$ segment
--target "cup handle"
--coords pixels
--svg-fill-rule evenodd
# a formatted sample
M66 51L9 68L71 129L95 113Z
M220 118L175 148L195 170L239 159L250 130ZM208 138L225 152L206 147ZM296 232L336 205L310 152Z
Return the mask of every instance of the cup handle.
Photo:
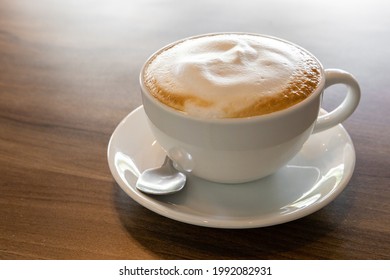
M314 127L313 133L317 133L330 128L342 122L348 118L355 110L359 103L361 94L359 85L356 79L349 73L342 70L336 69L325 69L325 76L326 80L325 85L325 89L335 84L345 84L347 87L347 94L345 98L341 104L336 108L332 111L326 114L319 116Z

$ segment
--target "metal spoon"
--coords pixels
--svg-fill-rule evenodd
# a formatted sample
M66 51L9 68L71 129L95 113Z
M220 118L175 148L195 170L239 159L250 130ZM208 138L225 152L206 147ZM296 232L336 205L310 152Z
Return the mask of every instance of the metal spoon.
M174 168L172 160L167 156L162 166L157 168L153 168L145 170L139 177L136 183L136 188L141 191L145 193L156 195L160 195L171 194L180 191L184 186L186 182L186 176Z

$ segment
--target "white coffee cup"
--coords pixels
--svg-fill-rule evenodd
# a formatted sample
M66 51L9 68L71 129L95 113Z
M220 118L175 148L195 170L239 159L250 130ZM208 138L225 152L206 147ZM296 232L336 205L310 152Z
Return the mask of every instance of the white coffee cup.
M207 118L185 114L164 104L154 97L145 85L145 68L156 55L178 44L181 40L164 47L151 56L143 66L140 76L140 83L144 109L148 118L149 126L157 141L175 163L176 167L204 179L221 183L241 183L256 180L274 173L283 166L299 152L310 135L330 128L344 121L355 111L360 99L360 89L357 81L352 75L342 70L334 69L324 69L319 62L321 79L317 87L307 98L288 108L268 114L243 118ZM348 90L344 100L336 109L324 115L319 116L319 112L323 93L326 88L335 84L345 84ZM277 38L255 34L253 35L278 40L293 45L292 43ZM299 47L301 49L317 59L304 49ZM190 40L199 36L184 39ZM209 33L200 37L210 36Z

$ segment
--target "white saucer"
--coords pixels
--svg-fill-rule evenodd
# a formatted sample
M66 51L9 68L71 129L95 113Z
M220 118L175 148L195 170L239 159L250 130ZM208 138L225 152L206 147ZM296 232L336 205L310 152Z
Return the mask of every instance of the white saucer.
M178 221L201 226L221 228L248 228L269 226L294 220L310 214L320 209L337 197L346 186L352 175L355 163L355 153L352 141L342 125L311 136L297 156L275 174L260 180L244 184L228 185L213 183L188 175L187 185L180 193L164 196L157 196L147 195L137 190L135 186L138 176L145 169L161 165L164 159L165 154L154 138L149 129L142 105L128 115L118 126L112 134L108 147L108 161L111 172L116 181L129 196L143 206L161 215Z

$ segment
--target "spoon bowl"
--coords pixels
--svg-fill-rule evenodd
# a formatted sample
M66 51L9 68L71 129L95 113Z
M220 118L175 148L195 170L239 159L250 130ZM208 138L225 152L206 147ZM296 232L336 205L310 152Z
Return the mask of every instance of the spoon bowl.
M162 195L171 194L182 190L185 185L186 181L186 175L179 171L174 168L172 160L167 156L166 156L165 160L161 167L148 169L143 172L139 177L136 183L136 188L141 191L148 194L158 195Z

